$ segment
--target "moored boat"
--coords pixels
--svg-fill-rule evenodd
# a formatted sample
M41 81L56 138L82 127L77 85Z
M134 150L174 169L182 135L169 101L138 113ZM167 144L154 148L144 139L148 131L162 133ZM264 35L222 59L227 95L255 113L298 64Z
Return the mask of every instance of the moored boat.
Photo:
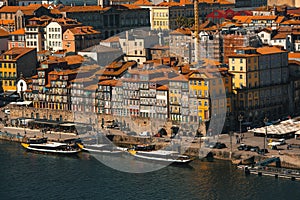
M128 152L135 157L142 160L157 162L171 164L186 164L192 161L192 159L188 156L177 153L179 152L173 151L160 150L154 151L137 151L133 149L128 150Z
M113 155L121 154L127 151L127 148L125 148L117 147L106 144L87 144L81 145L83 144L78 144L78 145L82 150L87 151L91 153L109 154L115 154Z
M66 154L73 154L77 153L81 151L81 149L73 145L65 144L67 143L53 142L49 142L45 143L21 143L21 144L25 149L36 152L45 153L49 153Z

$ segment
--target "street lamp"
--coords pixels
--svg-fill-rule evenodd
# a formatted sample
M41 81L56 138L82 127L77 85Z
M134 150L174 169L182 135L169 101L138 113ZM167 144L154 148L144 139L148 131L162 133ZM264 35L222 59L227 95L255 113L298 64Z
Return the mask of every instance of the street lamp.
M243 119L243 116L240 114L238 117L238 121L240 122L239 126L240 124L239 130L240 128L240 137L241 139L242 128L241 124Z
M265 126L265 130L264 141L264 149L262 153L263 153L264 156L265 152L265 145L267 133L267 125L268 119L266 116L264 119Z

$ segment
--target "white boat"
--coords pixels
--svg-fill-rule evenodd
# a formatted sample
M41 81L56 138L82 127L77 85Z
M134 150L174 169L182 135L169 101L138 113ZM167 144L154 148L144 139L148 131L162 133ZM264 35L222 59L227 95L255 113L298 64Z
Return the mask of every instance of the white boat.
M127 151L127 148L124 148L111 146L107 144L89 144L81 145L83 144L78 144L78 145L82 150L87 151L91 153L95 153L110 154L114 154L114 155L118 154L122 154L122 153Z
M66 154L74 154L79 152L82 150L79 148L77 148L66 143L54 142L48 142L46 143L33 144L27 143L21 143L22 146L28 150L33 151L44 153L49 153Z
M183 164L191 162L193 160L188 156L184 155L177 153L179 152L173 151L160 150L154 151L137 151L133 149L131 149L127 151L135 157L143 160L154 161L163 163Z

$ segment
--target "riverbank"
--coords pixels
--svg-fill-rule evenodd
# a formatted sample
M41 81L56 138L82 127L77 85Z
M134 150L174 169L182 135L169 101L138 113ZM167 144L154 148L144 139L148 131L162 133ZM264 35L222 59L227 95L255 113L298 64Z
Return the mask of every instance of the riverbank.
M204 157L207 153L212 152L214 156L214 158L224 160L230 160L234 164L239 164L250 159L256 162L271 157L279 157L281 161L281 166L287 168L295 168L300 169L300 148L287 149L287 144L300 144L300 140L292 139L288 139L286 145L279 146L279 150L271 150L267 145L266 147L269 152L265 155L260 155L255 152L247 151L241 151L236 148L241 144L237 144L234 135L231 139L232 143L231 144L229 135L221 135L213 141L224 143L227 148L221 149L214 149L204 148L204 141L197 138L192 141L184 142L187 139L183 137L179 140L166 138L128 136L119 131L113 130L115 131L107 131L107 134L110 134L110 138L117 146L129 147L135 144L155 144L157 150L159 149L171 146L171 142L174 143L181 144L181 153L183 153L193 157L199 157L202 151L204 151ZM73 133L57 132L50 132L42 133L41 130L24 128L10 127L4 127L3 124L0 128L1 133L0 138L2 140L21 142L23 137L47 137L51 141L61 141L67 139L77 139L79 136ZM249 132L244 134L243 143L247 145L256 146L264 148L264 138L255 136ZM80 137L88 137L91 136L91 132L84 135L80 135ZM269 141L267 140L265 144ZM201 150L199 150L201 145Z

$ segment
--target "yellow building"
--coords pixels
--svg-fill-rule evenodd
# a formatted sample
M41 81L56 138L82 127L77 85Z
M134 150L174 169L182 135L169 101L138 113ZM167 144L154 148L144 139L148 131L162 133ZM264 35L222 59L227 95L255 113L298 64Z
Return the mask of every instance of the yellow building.
M34 48L26 48L16 47L7 51L0 56L0 90L5 92L8 91L16 91L16 83L19 78L20 78L21 74L26 78L27 77L31 77L35 71L36 70L37 58L36 49Z
M156 29L169 30L169 6L161 6L157 5L159 6L154 6L151 11L152 12L151 27L152 30Z
M236 50L236 54L229 56L229 71L234 75L233 82L233 88L235 95L234 101L233 103L236 117L240 114L242 114L245 122L251 122L259 124L263 121L264 117L268 117L274 120L276 120L284 115L288 114L288 81L288 62L287 52L275 47L266 47L256 48L248 47L246 48L240 48Z
M203 121L209 121L211 117L218 117L222 116L226 114L226 112L231 112L231 96L232 80L232 76L227 69L223 68L217 69L208 69L198 70L193 73L189 76L189 94L191 98L196 97L198 101L198 117Z

